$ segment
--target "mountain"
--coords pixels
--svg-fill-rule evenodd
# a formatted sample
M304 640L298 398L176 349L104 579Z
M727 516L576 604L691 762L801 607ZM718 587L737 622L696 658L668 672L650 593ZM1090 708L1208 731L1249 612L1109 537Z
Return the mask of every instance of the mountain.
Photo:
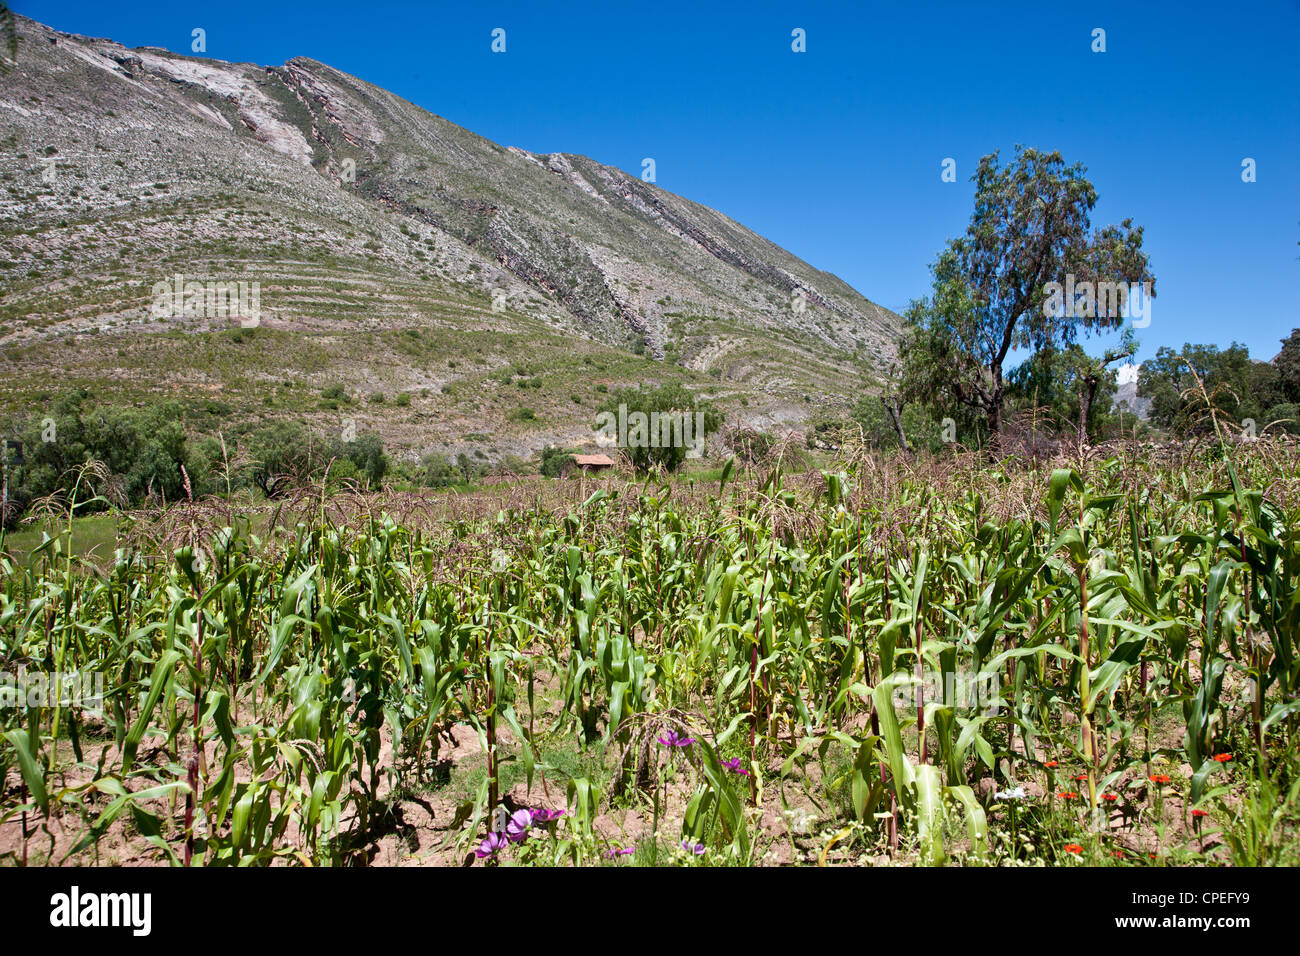
M1139 419L1147 420L1151 403L1151 399L1139 397L1137 393L1140 365L1129 364L1120 367L1118 373L1117 388L1112 402L1116 409L1122 408L1130 413L1135 414Z
M380 432L399 453L476 451L480 456L529 453L549 441L589 441L593 411L608 391L630 383L676 382L696 390L736 417L761 427L799 422L823 404L851 401L865 375L893 358L901 319L724 215L586 157L499 146L362 80L302 57L278 67L226 63L62 33L18 16L18 56L0 92L0 415L36 414L56 393L74 385L136 403L168 396L232 428L290 415L334 429L343 417ZM246 282L259 298L258 327L206 305L189 315L159 292L189 282Z

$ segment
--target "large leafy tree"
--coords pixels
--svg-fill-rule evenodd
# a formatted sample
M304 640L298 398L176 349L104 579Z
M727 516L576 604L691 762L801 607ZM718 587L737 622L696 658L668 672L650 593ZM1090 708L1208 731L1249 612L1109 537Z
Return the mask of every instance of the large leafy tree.
M595 430L602 430L601 421L616 420L621 408L629 415L640 413L648 417L652 414L690 416L691 431L695 431L695 413L699 411L701 428L691 437L700 440L717 431L723 422L722 414L707 402L698 402L694 394L677 384L664 384L655 388L623 389L612 395L597 411L609 416L598 421ZM684 444L676 442L655 446L636 441L630 434L629 443L625 449L637 471L646 471L653 467L659 467L669 472L676 471L685 459L688 451ZM622 443L624 435L617 439Z
M361 433L351 440L330 439L314 434L298 422L280 421L255 429L245 439L248 454L253 463L250 478L267 497L278 497L295 484L319 479L331 461L336 462L331 474L337 479L361 482L372 488L380 486L390 464L380 437L372 432Z
M253 462L251 479L268 498L281 494L296 481L308 480L326 452L322 443L298 422L280 421L255 429L245 440L248 455Z
M1081 442L1100 436L1110 422L1110 409L1117 384L1118 364L1134 355L1137 344L1131 333L1126 333L1120 343L1107 349L1101 356L1090 355L1077 342L1063 348L1050 346L1040 350L1008 374L1008 396L1016 406L1043 408L1062 425L1072 425Z
M974 176L976 186L975 207L965 235L949 241L934 265L932 295L914 302L906 312L910 332L904 350L904 394L941 410L959 405L984 418L992 435L1001 434L1008 387L1003 367L1014 350L1069 346L1082 334L1118 327L1125 320L1118 309L1050 307L1049 282L1065 285L1070 275L1076 288L1085 282L1146 283L1149 294L1154 295L1154 280L1142 242L1142 228L1128 219L1092 232L1091 215L1097 196L1081 164L1067 165L1059 153L1018 147L1013 161L1002 167L996 153L983 157Z

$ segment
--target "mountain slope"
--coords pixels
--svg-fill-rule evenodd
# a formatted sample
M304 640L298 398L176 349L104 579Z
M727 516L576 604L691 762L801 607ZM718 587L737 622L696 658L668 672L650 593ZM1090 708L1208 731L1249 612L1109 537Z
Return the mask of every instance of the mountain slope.
M585 157L503 148L370 84L305 58L272 68L199 59L60 33L20 17L18 61L0 91L0 358L5 378L0 404L12 417L72 384L116 391L135 401L165 393L196 402L233 427L288 414L336 428L341 412L318 394L331 386L386 400L343 408L360 428L374 427L400 449L524 453L552 440L583 441L603 389L644 381L681 381L757 425L798 421L820 402L845 400L861 388L862 372L892 357L899 318L725 216ZM185 280L256 282L260 290L261 326L249 331L224 315L156 315L154 288L180 274ZM388 401L401 392L412 400L397 410Z

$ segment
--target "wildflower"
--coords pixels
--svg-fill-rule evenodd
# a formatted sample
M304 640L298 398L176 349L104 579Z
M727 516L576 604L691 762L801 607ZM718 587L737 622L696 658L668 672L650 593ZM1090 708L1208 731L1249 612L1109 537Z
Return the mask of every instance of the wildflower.
M1069 791L1062 791L1057 794L1057 796L1063 799L1076 799L1080 796L1077 792Z
M1081 854L1083 851L1083 847L1077 844L1066 844L1063 848L1065 852L1073 854Z
M683 841L681 845L687 851L697 856L703 855L705 851L705 845L697 843L693 845L688 842L690 841Z
M694 743L694 738L685 738L681 736L674 730L669 730L664 737L656 738L661 745L668 747L677 747L681 748L686 747Z
M1118 799L1118 795L1113 793L1104 793L1100 795L1101 799L1105 800L1109 802L1113 802Z
M1124 854L1123 850L1117 850L1113 851L1113 855L1117 858L1123 858Z
M1233 758L1231 754L1227 753L1220 753L1222 754L1217 754L1212 757L1213 760L1220 763L1225 763L1231 761Z
M1207 811L1200 809L1195 809L1191 811L1191 815L1195 818L1200 818L1204 817L1208 815Z
M1059 762L1055 760L1051 760L1044 764L1045 768L1052 769L1059 767Z
M1021 800L1026 798L1026 793L1022 787L1017 787L1011 790L999 791L995 793L995 799L1000 800Z
M1088 779L1087 774L1079 773L1081 774L1077 774L1072 778L1076 781L1085 781Z
M541 808L535 808L530 811L532 825L548 823L555 820L564 815L566 811L562 809L557 810L553 810Z
M523 842L527 837L528 831L533 822L532 811L525 809L521 809L512 814L506 826L506 837L511 842Z
M733 758L721 761L722 766L740 775L749 775L749 771L741 767L741 758Z
M491 856L498 850L507 844L507 838L501 833L494 832L489 834L487 838L483 840L479 847L475 852L476 857L482 859Z
M1159 784L1169 784L1171 778L1167 775L1163 774L1150 775L1150 781Z

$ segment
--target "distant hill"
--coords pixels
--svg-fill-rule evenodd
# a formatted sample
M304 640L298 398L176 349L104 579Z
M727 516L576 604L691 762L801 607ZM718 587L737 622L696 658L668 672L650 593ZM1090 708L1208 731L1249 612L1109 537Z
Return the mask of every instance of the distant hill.
M893 357L900 318L724 215L611 167L570 154L539 155L490 142L379 88L308 58L275 67L225 63L61 33L19 16L18 62L0 87L0 412L31 415L58 390L78 384L129 402L168 396L199 404L232 427L290 415L333 429L344 412L409 456L432 450L525 454L550 441L585 440L603 391L640 381L678 381L760 428L800 421L822 404L849 402L862 387L862 373ZM219 315L154 315L155 284L181 280L257 282L261 313L256 330ZM342 410L319 393L340 385L354 398Z
M1137 382L1131 382L1118 386L1113 403L1118 407L1122 406L1128 411L1134 413L1141 419L1147 420L1151 401L1137 396Z

